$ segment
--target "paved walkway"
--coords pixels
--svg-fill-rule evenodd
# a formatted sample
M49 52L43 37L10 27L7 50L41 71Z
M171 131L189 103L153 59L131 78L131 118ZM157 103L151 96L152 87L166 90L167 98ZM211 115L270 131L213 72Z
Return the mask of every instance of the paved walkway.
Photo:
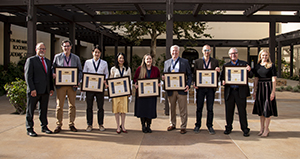
M242 133L240 129L237 114L235 116L233 132L229 135L223 135L225 121L224 104L215 103L214 108L214 128L216 131L216 135L209 135L205 126L206 118L206 110L204 109L203 121L200 133L196 134L192 131L195 123L195 104L192 103L188 104L188 119L187 134L181 135L178 130L167 132L166 129L169 124L168 117L163 114L163 104L158 103L158 118L153 121L152 127L153 133L149 134L142 133L139 119L133 116L133 103L130 104L130 108L126 118L126 127L129 134L117 134L114 116L111 112L111 103L105 100L105 118L104 125L107 130L102 132L96 129L98 125L94 122L94 130L91 132L85 132L86 124L85 112L86 102L76 100L77 108L77 115L75 125L79 130L78 132L72 132L68 130L67 122L67 102L65 103L63 132L56 134L47 134L41 133L39 123L37 110L35 113L35 130L40 136L33 138L26 135L25 120L25 115L19 115L11 114L14 110L5 96L0 97L0 139L0 158L73 158L126 158L130 159L151 158L228 158L236 158L240 159L247 158L251 159L262 158L266 159L283 158L300 158L300 153L299 149L300 141L300 93L282 92L277 92L277 101L279 116L272 119L270 127L271 132L269 138L260 138L257 134L259 130L259 117L251 114L253 105L249 102L247 107L250 132L250 137L243 137ZM48 116L49 122L49 127L52 131L55 127L55 98L51 97ZM177 127L180 127L180 119L178 115L177 122ZM94 121L96 121L96 113L94 110Z

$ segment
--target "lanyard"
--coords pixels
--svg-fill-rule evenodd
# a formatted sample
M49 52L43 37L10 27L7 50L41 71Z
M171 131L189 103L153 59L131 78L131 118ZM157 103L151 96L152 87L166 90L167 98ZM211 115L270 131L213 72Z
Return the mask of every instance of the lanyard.
M180 58L179 56L175 63L176 64L172 65L172 70L174 70L176 65L178 62ZM172 62L173 64L173 59Z
M207 66L204 58L203 56L203 62L206 70L207 69L208 69L211 59L211 57L209 57L209 60Z
M119 67L118 69L121 76L122 78L123 76L123 75L125 68L123 68L122 73Z
M101 60L100 58L97 66L97 68L94 60L93 58L93 63L96 74L100 65Z
M71 53L68 60L67 59L65 55L64 57L66 62L69 67L69 63L71 59Z

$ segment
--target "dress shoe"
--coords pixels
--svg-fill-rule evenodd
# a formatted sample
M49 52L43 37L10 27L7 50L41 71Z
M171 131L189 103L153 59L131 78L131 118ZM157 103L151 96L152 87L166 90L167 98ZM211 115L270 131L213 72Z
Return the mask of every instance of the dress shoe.
M54 131L54 133L58 133L62 130L61 127L62 126L57 126Z
M120 125L121 131L124 133L129 133L124 129L122 127L122 125Z
M227 130L227 128L224 132L224 134L228 135L229 134L231 133L231 130Z
M169 126L167 129L167 131L170 131L176 129L176 127L174 126Z
M71 126L69 127L71 131L76 132L77 132L77 129L73 126Z
M117 130L117 132L116 130L117 134L120 134L122 132Z
M250 136L249 132L243 132L243 136L245 137L249 137Z
M181 129L180 132L180 134L185 134L187 132L186 129Z
M265 138L269 136L269 131L266 135L264 132L261 136L261 138Z
M27 135L32 136L30 137L34 137L39 136L35 133L37 132L35 132L33 130L31 131L27 131Z
M209 134L214 135L215 133L214 129L211 127L208 128Z
M199 133L200 131L200 127L196 126L195 127L193 131L196 133Z
M50 130L49 130L47 126L43 127L42 127L41 131L47 133L45 134L50 134L54 133Z
M103 125L99 125L99 130L101 131L105 131L105 129Z
M146 127L147 134L148 133L152 133L152 131L150 127Z

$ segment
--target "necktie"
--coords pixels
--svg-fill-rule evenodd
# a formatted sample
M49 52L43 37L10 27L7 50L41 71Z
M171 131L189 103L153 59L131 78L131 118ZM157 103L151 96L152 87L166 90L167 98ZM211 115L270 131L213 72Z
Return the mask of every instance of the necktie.
M45 58L41 57L42 63L45 71L47 74L47 70L45 64L44 59Z

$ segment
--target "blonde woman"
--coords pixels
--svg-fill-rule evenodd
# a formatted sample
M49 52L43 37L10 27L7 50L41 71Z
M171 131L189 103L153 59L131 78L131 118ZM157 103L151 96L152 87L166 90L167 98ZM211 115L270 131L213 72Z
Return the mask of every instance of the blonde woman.
M150 127L152 120L153 119L157 117L157 107L156 109L157 103L157 97L147 97L139 98L136 94L135 106L135 110L134 115L140 118L142 126L142 131L145 133L151 133L152 131ZM149 54L144 55L144 56L140 66L137 69L134 76L133 80L135 84L136 89L138 89L137 80L137 79L154 78L160 78L160 72L158 68L154 66L152 66L152 58ZM146 125L147 122L147 127Z
M261 50L258 56L258 63L254 68L255 77L254 84L254 90L253 96L255 99L255 103L253 109L253 114L257 114L260 116L260 120L261 126L260 131L257 135L263 137L268 137L270 131L269 129L269 125L271 120L271 116L277 116L277 109L275 97L276 79L277 74L276 71L275 65L271 62L270 55L269 51L264 49L262 50Z
M115 113L115 116L117 127L116 133L120 134L122 130L123 133L127 133L127 132L125 128L125 120L126 114L128 111L128 96L122 96L124 97L120 97L112 98L112 112ZM118 53L115 60L115 66L112 67L110 71L110 78L114 78L119 77L129 76L131 81L131 70L129 66L128 68L128 64L124 53ZM121 126L119 121L119 119L121 115Z

